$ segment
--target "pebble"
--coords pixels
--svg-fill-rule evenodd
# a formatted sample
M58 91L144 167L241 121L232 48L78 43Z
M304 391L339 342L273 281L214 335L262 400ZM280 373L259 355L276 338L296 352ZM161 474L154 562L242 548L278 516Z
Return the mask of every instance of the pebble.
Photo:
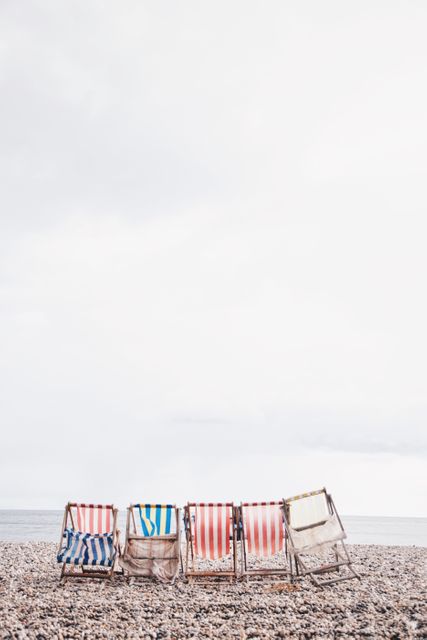
M246 640L290 638L355 639L405 639L427 638L425 565L427 558L427 549L414 547L348 546L356 568L363 579L340 583L319 590L307 577L292 588L282 579L254 579L249 582L186 582L181 577L173 587L150 580L137 580L130 584L119 574L112 583L93 580L71 581L59 585L60 568L55 561L56 546L50 543L23 544L0 542L0 640L102 639L115 640L168 640L216 638Z

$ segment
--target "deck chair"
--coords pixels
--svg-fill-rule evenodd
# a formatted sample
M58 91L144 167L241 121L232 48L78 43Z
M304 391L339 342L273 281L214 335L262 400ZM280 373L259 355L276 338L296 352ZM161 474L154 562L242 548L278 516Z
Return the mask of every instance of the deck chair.
M241 574L249 581L249 576L264 575L289 575L290 573L284 552L284 519L282 507L282 502L246 502L240 504L237 515L238 519L238 531L240 535L242 553L241 554ZM264 566L249 568L248 556L255 556L259 558L269 558L283 552L283 567L268 567L264 561Z
M124 551L119 560L120 565L127 576L132 577L154 577L163 582L174 582L179 572L180 554L180 511L175 505L165 504L131 504L127 510L126 537Z
M292 579L309 575L315 584L320 587L337 582L354 578L360 578L352 566L350 557L344 543L346 536L343 526L331 496L323 489L289 498L283 501L283 508L287 538L287 549L289 554ZM322 564L319 557L326 556L326 562ZM333 577L328 577L332 571L337 574ZM326 575L326 579L320 578Z
M235 509L233 503L188 503L184 509L184 522L186 538L186 545L185 576L190 579L194 577L227 577L231 580L237 576L236 531Z
M119 548L117 524L117 509L112 505L100 505L69 502L65 508L60 542L57 557L57 562L62 564L60 580L70 578L113 578L115 561L119 553Z

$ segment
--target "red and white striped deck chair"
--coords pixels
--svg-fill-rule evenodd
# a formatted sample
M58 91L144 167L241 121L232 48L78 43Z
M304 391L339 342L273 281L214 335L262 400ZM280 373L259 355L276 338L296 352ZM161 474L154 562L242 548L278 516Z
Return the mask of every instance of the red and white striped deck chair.
M250 575L278 575L289 574L284 548L284 519L281 502L242 502L238 511L238 526L242 547L241 561L242 565L242 573L248 580ZM284 554L278 559L283 566L273 564L266 566L266 558L271 558L279 554ZM249 568L249 556L255 556L253 567Z
M113 578L115 562L119 552L119 546L117 524L117 509L112 505L107 505L80 503L70 503L65 508L60 543L57 558L58 562L62 564L61 579L72 577L82 577ZM67 564L71 568L66 572Z
M184 509L184 519L186 538L186 554L185 575L190 578L194 576L205 577L227 577L231 579L237 576L236 531L235 511L233 503L188 503Z

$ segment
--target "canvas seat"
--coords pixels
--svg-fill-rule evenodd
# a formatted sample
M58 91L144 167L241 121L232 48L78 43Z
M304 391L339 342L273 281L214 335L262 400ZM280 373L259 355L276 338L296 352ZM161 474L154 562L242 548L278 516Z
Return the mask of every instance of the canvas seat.
M314 526L316 527L300 530L292 528L292 541L289 539L289 548L294 553L298 553L302 554L316 551L320 551L334 545L337 542L346 538L346 535L340 524L336 514L327 517L325 521Z
M117 555L117 551L114 546L113 538L113 534L94 534L84 533L67 528L64 533L64 544L57 556L57 561L66 564L86 566L101 566L112 567Z
M351 560L344 542L346 535L332 498L324 489L292 497L283 501L283 508L287 538L287 550L289 554L292 580L308 574L318 587L353 578L360 578L352 566ZM333 577L328 577L331 572L338 574Z
M119 562L125 574L130 577L154 577L164 582L174 582L179 572L180 554L180 510L173 504L155 504L139 503L129 505L127 512L126 538L124 551Z

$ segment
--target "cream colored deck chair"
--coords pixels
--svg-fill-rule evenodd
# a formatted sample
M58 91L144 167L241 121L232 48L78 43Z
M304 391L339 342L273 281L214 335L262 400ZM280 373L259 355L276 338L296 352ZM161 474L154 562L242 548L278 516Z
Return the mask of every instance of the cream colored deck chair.
M113 578L116 559L120 552L117 525L117 509L112 505L107 505L76 503L69 502L65 508L60 542L57 557L58 563L62 564L60 581L69 578Z
M194 577L227 577L231 580L237 577L236 528L235 510L233 503L188 503L184 509L184 522L186 538L186 554L184 574L190 580Z
M180 510L175 505L169 504L131 504L127 510L126 538L124 550L119 562L126 576L131 577L143 577L156 578L163 582L174 582L179 572L180 560Z
M292 579L309 575L318 587L353 578L360 578L351 565L351 560L344 543L346 536L345 532L331 496L323 489L289 498L283 501L283 507L287 537L287 550L289 554ZM327 561L319 565L319 557L325 556ZM338 573L333 577L327 577L331 572ZM318 579L326 574L326 579Z
M284 546L285 532L282 502L245 502L240 504L237 512L238 524L238 531L241 543L241 574L248 581L250 576L277 576L290 575L290 569L287 562ZM274 564L267 561L275 557L280 564Z

